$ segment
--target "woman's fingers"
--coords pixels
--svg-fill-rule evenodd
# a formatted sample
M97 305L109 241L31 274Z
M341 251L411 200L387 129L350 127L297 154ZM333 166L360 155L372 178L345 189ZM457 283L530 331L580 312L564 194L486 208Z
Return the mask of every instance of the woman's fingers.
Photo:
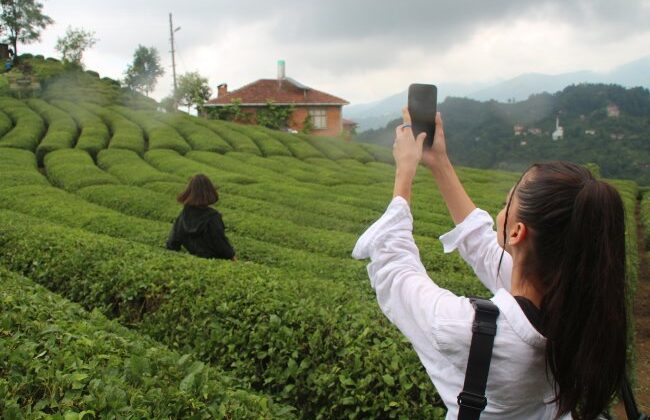
M423 148L423 145L426 138L426 132L421 132L416 139L416 143L418 148L421 149Z
M408 110L408 107L403 107L402 112L403 120L404 124L411 124L411 119L410 114Z
M442 117L440 112L436 112L435 125L436 123L434 137L436 137L440 136L444 137L444 130Z

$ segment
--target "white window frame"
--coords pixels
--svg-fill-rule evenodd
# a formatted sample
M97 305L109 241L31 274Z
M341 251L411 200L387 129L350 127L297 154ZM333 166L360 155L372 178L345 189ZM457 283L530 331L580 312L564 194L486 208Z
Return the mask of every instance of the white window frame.
M322 108L313 108L309 110L309 115L311 119L314 129L320 130L323 129L327 129L327 113L326 109Z

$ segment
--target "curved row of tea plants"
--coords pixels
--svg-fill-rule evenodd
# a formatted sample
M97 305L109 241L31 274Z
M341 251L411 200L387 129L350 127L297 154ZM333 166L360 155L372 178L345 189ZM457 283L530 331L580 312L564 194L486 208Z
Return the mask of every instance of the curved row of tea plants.
M45 133L46 127L43 119L23 102L13 98L0 96L0 111L7 115L11 119L12 127L0 140L0 147L12 147L35 151L42 137ZM6 126L6 120L4 125Z
M72 148L75 145L78 134L78 129L75 121L65 112L53 106L42 100L33 98L27 101L27 105L40 115L47 122L47 131L36 149L36 154L37 162L42 166L44 155L55 150Z
M358 293L346 286L311 278L287 279L284 275L246 264L198 259L112 238L90 234L81 230L56 226L25 216L0 210L0 263L89 308L96 308L145 334L184 352L193 351L200 359L228 369L229 374L282 401L296 406L305 418L377 417L403 415L413 418L431 417L437 412L435 391L408 344L368 299L353 297Z
M120 106L115 106L111 108L122 116L138 125L143 130L148 146L148 150L159 149L168 149L177 151L179 153L184 154L193 149L190 146L175 128L153 117L151 112L143 111L139 111Z
M199 124L195 124L196 118L192 118L185 114L181 113L175 113L171 114L167 113L150 112L146 115L150 118L157 119L175 128L183 136L187 143L191 146L192 150L207 151L225 153L232 150L231 146L217 134L213 131Z
M85 103L84 107L96 115L109 127L111 134L110 142L108 146L109 149L127 149L142 155L146 149L146 146L143 131L138 125L132 122L110 108L106 107L101 107L93 104Z
M110 133L108 127L100 118L83 107L72 102L60 100L53 100L49 102L55 106L68 113L74 119L81 130L75 147L89 153L93 158L103 149L107 147L110 137Z
M292 407L273 404L270 398L241 389L241 384L216 369L196 360L193 356L175 353L146 337L130 331L96 312L88 313L80 307L35 284L31 280L0 268L0 396L0 418L40 418L58 414L67 418L77 413L81 419L86 414L103 418L218 418L292 418Z
M50 153L45 156L44 162L46 173L52 184L68 191L74 191L85 186L101 184L115 184L119 183L118 179L108 173L103 171L95 165L93 159L86 151L78 149L62 149Z

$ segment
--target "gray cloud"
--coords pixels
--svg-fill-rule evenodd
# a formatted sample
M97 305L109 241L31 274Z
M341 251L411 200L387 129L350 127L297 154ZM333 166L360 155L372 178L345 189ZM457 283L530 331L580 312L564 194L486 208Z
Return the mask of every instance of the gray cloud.
M125 68L138 44L157 47L164 61L168 61L168 12L173 12L176 26L182 26L177 38L181 61L202 47L212 48L235 28L245 28L258 24L265 25L264 38L259 41L280 58L287 58L289 74L299 65L304 69L363 79L364 73L390 67L403 50L429 57L449 51L473 38L480 29L489 27L506 28L521 20L550 22L572 27L580 38L581 43L597 49L599 44L614 39L625 39L639 33L647 33L650 19L650 0L519 0L472 1L406 0L401 2L377 0L272 0L205 1L187 0L181 3L176 0L139 1L129 0L97 1L45 0L45 11L57 21L56 31L61 35L68 24L95 30L100 40L94 50L112 57L123 57ZM246 58L247 63L259 52L249 45L249 50L237 52L238 57L204 57L202 61L215 63ZM195 62L184 63L188 70L195 68ZM650 51L639 51L641 56Z

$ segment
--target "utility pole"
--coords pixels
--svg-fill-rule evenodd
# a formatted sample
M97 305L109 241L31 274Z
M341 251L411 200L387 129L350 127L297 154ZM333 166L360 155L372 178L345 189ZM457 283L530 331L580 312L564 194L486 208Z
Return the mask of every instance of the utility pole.
M171 48L172 64L173 84L174 88L173 89L173 96L175 101L177 88L176 71L175 56L174 37L174 33L181 29L180 27L174 28L172 21L172 15L173 14L169 13L170 36Z

